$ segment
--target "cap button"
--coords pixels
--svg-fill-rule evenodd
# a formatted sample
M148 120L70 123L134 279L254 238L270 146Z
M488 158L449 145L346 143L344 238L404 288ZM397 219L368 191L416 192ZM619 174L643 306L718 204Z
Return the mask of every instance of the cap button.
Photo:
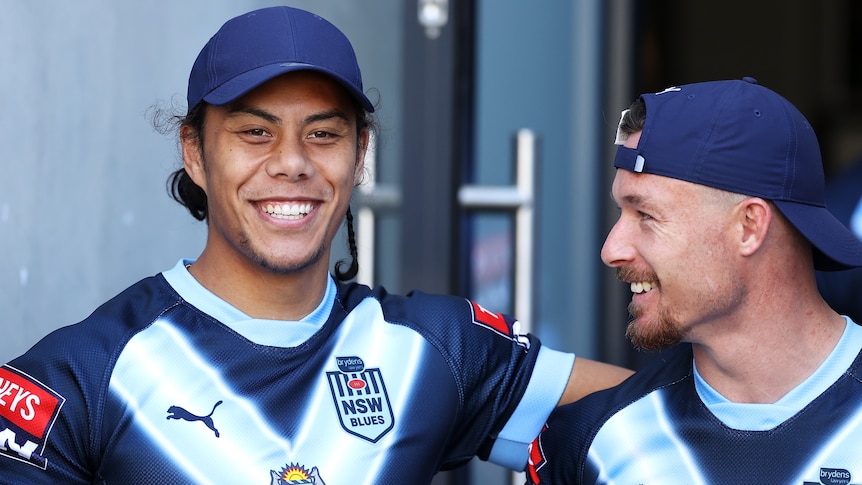
M758 82L755 78L747 76L742 78L743 81L752 84L758 84Z

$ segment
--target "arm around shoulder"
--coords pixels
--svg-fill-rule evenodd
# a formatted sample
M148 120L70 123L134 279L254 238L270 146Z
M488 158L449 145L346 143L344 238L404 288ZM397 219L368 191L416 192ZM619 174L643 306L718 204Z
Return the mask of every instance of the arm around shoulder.
M564 405L578 400L589 394L618 385L634 373L632 370L614 365L584 358L576 357L567 385L558 405Z

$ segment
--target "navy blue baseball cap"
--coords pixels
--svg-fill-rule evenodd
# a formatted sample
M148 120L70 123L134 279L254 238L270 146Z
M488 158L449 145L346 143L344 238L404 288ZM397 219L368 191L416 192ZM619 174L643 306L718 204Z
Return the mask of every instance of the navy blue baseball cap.
M291 71L310 70L325 73L341 84L369 113L374 111L373 105L364 94L359 66L352 46L346 36L332 24L321 17L306 11L284 6L255 10L227 21L206 44L198 55L190 73L187 97L189 111L202 101L215 105L223 105L233 101L269 80Z
M789 101L750 78L739 80L715 81L671 87L661 92L641 95L646 107L646 117L637 148L618 147L614 162L615 167L631 171L660 175L772 201L782 213L814 246L814 266L820 270L839 270L862 266L862 242L826 209L824 174L819 145L814 131L803 115ZM625 142L618 132L617 144Z

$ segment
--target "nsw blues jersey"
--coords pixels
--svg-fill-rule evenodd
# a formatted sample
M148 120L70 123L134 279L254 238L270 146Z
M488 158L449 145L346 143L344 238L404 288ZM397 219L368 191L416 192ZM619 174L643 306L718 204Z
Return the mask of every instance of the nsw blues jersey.
M476 455L487 455L496 437L506 451L522 443L523 454L563 392L574 356L542 348L535 338L519 334L515 319L487 311L466 299L417 293L402 297L356 284L337 284L331 280L319 309L298 323L252 319L208 292L188 274L181 261L173 270L142 280L99 308L82 322L51 333L25 354L0 368L0 483L127 484L427 484L437 470L456 466ZM518 461L504 452L499 458L505 463Z
M534 484L580 484L709 485L722 484L845 485L862 484L862 356L862 329L847 318L847 329L833 352L814 374L774 404L733 403L725 399L700 378L693 366L691 346L684 343L662 354L660 358L616 388L594 394L555 411L531 451L530 482Z

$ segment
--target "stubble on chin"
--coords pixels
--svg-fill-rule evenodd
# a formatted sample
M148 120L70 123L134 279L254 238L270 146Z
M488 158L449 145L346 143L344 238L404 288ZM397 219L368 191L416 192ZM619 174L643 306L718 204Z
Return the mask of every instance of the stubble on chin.
M246 233L239 233L239 241L241 246L247 257L263 269L269 272L281 275L290 275L301 271L318 263L326 252L326 247L322 245L317 248L317 250L304 259L295 261L285 262L278 261L273 256L265 254L259 248L255 248L249 237Z
M637 350L652 351L665 349L677 344L683 340L684 336L680 323L672 316L668 310L663 308L659 310L656 316L648 320L642 319L644 313L643 308L633 303L629 304L628 311L632 318L626 329L626 336Z

